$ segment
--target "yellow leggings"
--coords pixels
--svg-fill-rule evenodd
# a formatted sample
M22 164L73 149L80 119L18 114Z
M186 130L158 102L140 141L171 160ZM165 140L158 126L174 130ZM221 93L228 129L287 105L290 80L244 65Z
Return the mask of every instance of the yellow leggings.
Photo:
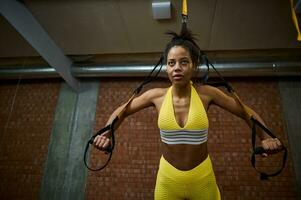
M159 170L157 176L155 191L155 200L217 200L221 200L220 194L212 167L212 164L209 156L200 164L196 167L191 170L185 171L178 170L174 167L162 156L160 161Z

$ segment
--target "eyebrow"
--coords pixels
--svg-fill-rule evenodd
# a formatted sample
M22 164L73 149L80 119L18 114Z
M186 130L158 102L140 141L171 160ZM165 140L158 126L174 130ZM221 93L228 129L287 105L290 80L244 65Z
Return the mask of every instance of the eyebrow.
M189 60L189 57L185 57L187 56L181 58L178 60L182 60L187 59ZM175 60L177 59L171 58L167 59L170 60Z

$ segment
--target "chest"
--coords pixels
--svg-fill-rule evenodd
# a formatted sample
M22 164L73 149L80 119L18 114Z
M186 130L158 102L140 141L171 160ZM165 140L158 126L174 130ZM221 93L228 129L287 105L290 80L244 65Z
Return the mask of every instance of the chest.
M179 99L173 98L173 104L172 102L173 107L174 115L176 121L180 127L184 127L187 121L189 115L190 109L190 98L183 99Z
M177 98L172 96L171 94L167 93L161 106L158 118L158 125L160 129L165 130L202 130L208 128L208 122L206 110L203 105L202 101L199 96L195 91L190 97L184 98Z
M173 99L173 105L174 115L177 122L181 127L184 127L188 119L189 114L195 113L195 110L190 111L190 105L191 103L190 99ZM207 113L210 103L210 99L208 96L202 95L204 96L200 96L200 100L202 103L201 110L198 111L204 111ZM191 106L193 107L195 106ZM193 109L195 108L191 108ZM191 112L193 113L190 113Z
M207 127L208 125L207 114L202 102L200 98L196 98L192 99L190 98L180 99L174 98L173 97L171 105L172 103L170 116L171 120L173 120L177 127L183 129L195 127L193 129L197 127L202 128Z

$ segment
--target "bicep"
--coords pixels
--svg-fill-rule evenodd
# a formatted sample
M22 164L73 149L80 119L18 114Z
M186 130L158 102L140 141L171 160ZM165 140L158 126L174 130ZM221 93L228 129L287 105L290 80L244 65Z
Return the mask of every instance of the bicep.
M224 109L241 118L244 118L245 116L244 110L243 109L241 105L232 97L226 94L220 90L216 88L215 88L211 90L212 99L212 103Z
M153 96L152 91L146 91L146 92L137 97L134 98L131 102L126 109L125 114L127 116L135 113L145 108L152 106L154 106L153 101Z

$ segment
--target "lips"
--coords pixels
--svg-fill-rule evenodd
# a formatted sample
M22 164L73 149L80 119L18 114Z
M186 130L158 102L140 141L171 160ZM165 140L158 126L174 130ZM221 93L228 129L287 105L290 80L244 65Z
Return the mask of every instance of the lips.
M184 76L181 74L175 74L174 76L173 74L173 79L176 80L181 80Z

